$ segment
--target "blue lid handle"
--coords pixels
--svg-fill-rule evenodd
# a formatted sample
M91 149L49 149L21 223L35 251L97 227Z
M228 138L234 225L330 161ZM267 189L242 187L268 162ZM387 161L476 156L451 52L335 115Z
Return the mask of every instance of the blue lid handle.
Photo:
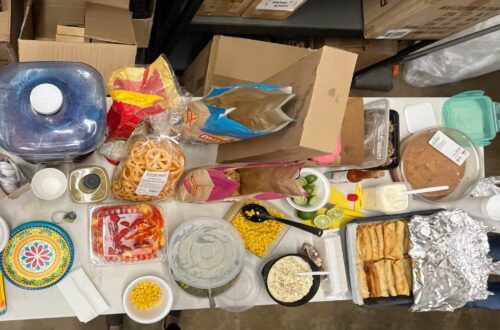
M493 102L494 111L494 115L496 118L496 126L497 132L500 132L500 103L496 102Z

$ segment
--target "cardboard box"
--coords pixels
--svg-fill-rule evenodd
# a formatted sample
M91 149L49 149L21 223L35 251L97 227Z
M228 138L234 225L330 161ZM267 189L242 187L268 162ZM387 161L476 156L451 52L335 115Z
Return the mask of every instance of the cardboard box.
M243 83L261 82L314 51L309 49L234 37L215 36L212 40L200 53L184 72L181 78L181 83L193 96L205 96L215 86L222 86Z
M358 54L358 57L356 65L356 71L360 70L397 54L398 50L398 40L373 40L351 38L341 39L327 38L329 39L319 39L314 41L314 48L319 48L325 45L334 47Z
M10 8L11 4L11 0L1 0L1 3L2 11L0 11L0 41L10 41L10 36L11 16L11 12Z
M216 36L212 42L195 61L185 74L194 80L187 80L194 83L189 85L199 92L208 89L212 85L225 85L243 82L259 82L292 87L297 96L283 108L296 121L277 133L242 141L220 145L217 162L241 162L288 161L301 160L333 152L339 138L354 68L357 55L330 47L325 47L317 51L253 40ZM200 78L194 76L192 71L206 69L205 75L199 71Z
M0 67L16 61L16 55L14 50L11 46L11 44L7 42L1 42L0 45Z
M254 0L250 6L246 9L242 15L242 17L262 19L277 20L285 20L300 8L308 0Z
M381 1L363 0L364 34L367 39L379 38L396 39L411 39L415 40L426 39L440 39L494 16L500 14L500 0L435 0L431 1L411 0L387 0Z
M150 38L153 24L155 7L156 3L156 0L149 0L151 16L149 18L133 19L132 20L133 25L137 44L137 47L142 48L147 48L149 45Z
M253 0L205 0L197 11L196 15L203 16L240 16L250 4Z
M61 42L89 42L88 38L85 38L85 30L84 26L77 26L59 25L58 23L56 31L56 41Z
M86 63L96 68L106 81L113 71L124 66L134 66L135 58L137 49L130 12L124 8L107 6L89 2L85 5L79 0L66 1L62 0L29 0L18 43L19 55L19 61L73 61ZM55 41L57 23L67 24L85 24L85 37L91 39L90 43L61 42Z
M304 167L340 167L344 168L348 165L354 165L352 166L362 165L364 158L364 111L363 98L355 97L350 97L347 102L346 110L342 124L340 142L341 140L341 148L340 155L332 162L328 164L319 164L312 160L305 160Z

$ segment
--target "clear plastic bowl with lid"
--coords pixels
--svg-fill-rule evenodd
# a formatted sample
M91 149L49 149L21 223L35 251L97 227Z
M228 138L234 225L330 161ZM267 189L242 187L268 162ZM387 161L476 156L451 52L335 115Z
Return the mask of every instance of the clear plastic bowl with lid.
M235 228L225 220L208 217L200 217L183 223L171 234L168 252L168 261L174 278L178 285L187 292L196 296L207 297L207 291L211 290L214 296L227 290L238 276L243 267L245 249L241 237Z
M481 178L483 167L479 153L473 142L461 131L449 127L440 126L421 131L406 138L401 144L401 165L390 173L394 180L406 182L408 190L439 186L449 186L447 190L421 194L416 195L422 200L433 203L445 203L455 201L468 195ZM436 147L444 151L439 151ZM446 156L446 152L450 157Z

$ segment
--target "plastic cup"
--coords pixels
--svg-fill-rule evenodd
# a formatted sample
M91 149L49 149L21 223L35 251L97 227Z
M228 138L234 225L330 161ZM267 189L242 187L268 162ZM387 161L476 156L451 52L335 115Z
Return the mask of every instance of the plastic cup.
M456 205L458 207L464 210L472 216L475 217L490 219L496 221L500 221L500 195L492 195L494 196L478 197L471 197L460 200L460 203Z
M33 193L39 198L45 200L53 200L58 198L63 195L67 188L67 180L65 174L59 170L52 168L46 168L37 172L34 176L31 183Z
M389 213L401 212L407 209L409 205L409 196L402 193L408 190L407 189L406 185L401 183L392 183L390 184L382 185L371 187L366 187L362 189L364 205L365 209Z

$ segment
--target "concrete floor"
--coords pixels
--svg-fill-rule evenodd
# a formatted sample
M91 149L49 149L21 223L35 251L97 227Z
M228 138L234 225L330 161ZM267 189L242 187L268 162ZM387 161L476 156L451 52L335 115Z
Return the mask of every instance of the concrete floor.
M246 312L237 314L226 312L222 310L199 310L183 312L180 324L183 330L236 330L257 329L261 330L274 329L340 329L396 329L400 330L421 329L463 330L476 329L500 329L500 311L494 311L475 309L461 309L451 313L438 312L426 313L411 313L406 308L396 307L381 309L368 309L360 308L350 302L327 302L323 303L312 303L296 308L287 308L280 306L268 306L256 307ZM353 91L352 95L361 96L450 96L463 91L475 89L482 89L495 100L500 101L500 89L498 85L500 78L500 71L488 75L454 84L431 88L418 89L409 87L396 78L394 89L389 93L381 93ZM87 324L80 324L76 318L53 319L9 322L0 322L0 329L17 330L35 330L84 329L92 330L105 328L104 317L100 317ZM486 172L487 176L500 175L500 138L497 138L492 145L486 148ZM138 330L161 329L161 324L145 325L140 325L128 320L125 325L126 330Z

